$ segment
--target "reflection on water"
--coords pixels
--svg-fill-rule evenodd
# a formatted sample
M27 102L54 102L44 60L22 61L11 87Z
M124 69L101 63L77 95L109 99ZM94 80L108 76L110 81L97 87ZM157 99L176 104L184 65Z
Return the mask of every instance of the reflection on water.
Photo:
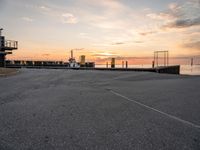
M200 75L200 65L192 65L194 66L188 65L181 65L181 69L180 72L181 74L192 75ZM153 66L149 65L130 65L127 67L132 68L149 68ZM103 67L104 68L107 66L105 65L96 65L97 68ZM118 68L122 67L122 65L116 65L116 68Z

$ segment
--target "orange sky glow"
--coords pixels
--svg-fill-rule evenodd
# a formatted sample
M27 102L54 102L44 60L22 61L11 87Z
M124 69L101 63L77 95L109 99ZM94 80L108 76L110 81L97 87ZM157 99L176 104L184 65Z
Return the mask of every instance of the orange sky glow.
M150 2L146 0L137 1L121 0L104 0L100 1L96 0L61 0L53 2L49 0L44 1L34 0L36 1L17 0L0 0L0 27L4 28L3 34L9 39L13 39L19 41L19 46L18 50L14 51L12 55L7 56L7 59L14 60L46 60L67 61L70 56L70 50L74 48L74 55L78 61L80 55L86 55L87 61L94 61L98 64L104 64L110 61L111 57L116 57L118 65L127 60L131 64L152 64L154 50L168 50L170 55L170 63L175 64L189 64L191 57L195 58L195 62L200 64L200 0L153 0Z

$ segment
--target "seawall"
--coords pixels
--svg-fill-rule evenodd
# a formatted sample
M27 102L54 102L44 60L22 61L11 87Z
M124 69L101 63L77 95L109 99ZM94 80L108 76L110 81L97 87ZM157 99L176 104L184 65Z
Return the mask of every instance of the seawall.
M175 65L177 66L168 66L152 68L86 68L82 67L78 68L71 68L64 66L7 66L7 68L28 68L32 69L30 68L37 69L65 69L82 70L100 70L104 71L102 70L109 71L132 71L149 72L163 73L168 74L180 74L180 65Z

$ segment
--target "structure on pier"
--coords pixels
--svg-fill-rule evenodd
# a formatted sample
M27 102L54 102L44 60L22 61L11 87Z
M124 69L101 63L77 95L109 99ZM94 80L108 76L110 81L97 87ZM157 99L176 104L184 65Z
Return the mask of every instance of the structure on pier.
M6 55L8 54L12 54L12 50L16 50L18 47L18 42L16 41L8 40L7 41L3 35L2 37L2 30L3 30L1 27L0 32L0 67L5 67L5 63Z
M76 61L75 57L73 55L73 50L71 50L71 57L68 59L69 63L69 67L74 68L80 67L78 63Z
M154 54L153 69L155 64L155 67L160 67L161 65L161 67L165 66L165 67L169 65L169 52L167 51L155 51Z
M81 49L72 49L71 52L71 56L68 60L69 66L71 68L78 68L82 67L93 68L95 67L95 63L93 62L86 62L86 56L85 55L81 55L80 58L80 62L77 62L73 54L73 50L83 50Z

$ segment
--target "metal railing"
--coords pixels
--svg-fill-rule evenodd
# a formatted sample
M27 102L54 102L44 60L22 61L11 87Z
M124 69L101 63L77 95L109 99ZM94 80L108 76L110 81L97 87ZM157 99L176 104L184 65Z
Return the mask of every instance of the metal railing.
M10 48L17 49L18 47L18 41L6 40L5 39L4 47L6 48Z
M167 51L155 51L154 54L154 62L156 67L163 66L168 66L169 64L169 52Z

